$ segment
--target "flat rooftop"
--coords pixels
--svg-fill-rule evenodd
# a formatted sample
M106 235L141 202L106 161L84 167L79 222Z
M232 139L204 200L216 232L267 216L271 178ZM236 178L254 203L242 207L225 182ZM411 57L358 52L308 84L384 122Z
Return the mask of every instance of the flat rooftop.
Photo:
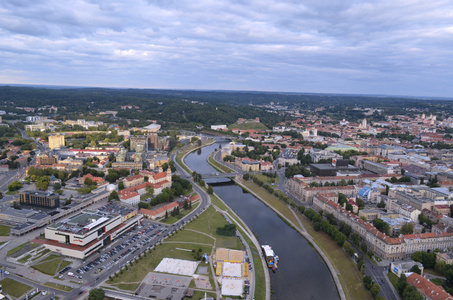
M119 214L113 214L105 212L99 211L85 211L81 213L57 223L48 226L48 228L60 231L69 232L75 234L84 234L88 232L93 228L109 220Z

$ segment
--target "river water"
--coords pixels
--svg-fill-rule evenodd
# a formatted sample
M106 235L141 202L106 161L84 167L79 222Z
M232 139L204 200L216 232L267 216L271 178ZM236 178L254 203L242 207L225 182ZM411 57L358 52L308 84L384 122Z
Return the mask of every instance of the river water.
M280 258L277 273L270 273L273 294L272 299L339 299L333 279L324 261L300 234L287 225L270 209L259 200L233 183L229 185L213 186L215 192L240 216L256 235L260 244L269 244ZM200 151L191 153L186 157L185 162L192 170L202 174L216 172L206 161L208 155L220 145L224 146L228 143L221 141L204 148Z

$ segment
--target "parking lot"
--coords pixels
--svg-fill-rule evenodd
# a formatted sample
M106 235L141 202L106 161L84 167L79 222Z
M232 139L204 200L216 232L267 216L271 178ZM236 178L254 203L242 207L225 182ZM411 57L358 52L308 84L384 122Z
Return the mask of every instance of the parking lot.
M144 251L152 246L161 239L162 235L168 231L166 227L158 224L151 224L150 222L144 221L142 225L134 228L117 239L112 244L106 248L99 251L100 255L87 262L88 261L83 261L81 266L74 272L76 273L68 272L66 275L70 277L75 277L79 279L85 278L85 274L89 274L94 276L106 270L110 270L116 266L121 267L133 260Z

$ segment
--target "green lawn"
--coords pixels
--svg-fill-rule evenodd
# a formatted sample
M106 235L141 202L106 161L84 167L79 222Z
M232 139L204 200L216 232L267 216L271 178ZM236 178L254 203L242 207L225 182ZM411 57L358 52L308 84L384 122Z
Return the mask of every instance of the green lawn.
M54 276L56 272L62 269L71 264L71 262L64 260L60 257L56 257L55 259L50 260L47 257L45 261L38 264L31 266L35 269L42 273L49 275ZM53 255L52 255L48 257L55 256Z
M25 242L27 243L24 243L12 249L7 252L7 256L9 256L23 249L26 245L31 244L31 249L35 248L36 247L40 245L36 244L32 244L29 242Z
M395 289L397 289L398 276L392 272L388 272L388 277Z
M15 195L19 193L18 191L9 191L4 194L6 195Z
M312 223L307 219L299 215L295 217L288 205L251 181L241 180L241 183L248 189L254 192L263 199L266 203L274 208L294 224L299 227L298 217L307 231L314 239L317 244L326 255L333 266L338 272L338 277L344 290L347 299L372 299L371 295L365 288L362 283L362 277L352 260L329 236L322 232L316 232L313 228Z
M135 290L146 275L154 270L164 257L171 258L176 258L190 260L195 260L191 251L178 250L177 248L191 250L201 248L203 253L211 254L212 246L194 245L186 243L162 243L161 245L157 245L150 253L147 253L145 257L141 257L138 263L134 263L133 266L129 267L116 277L114 277L106 282L109 284L126 290Z
M434 279L430 279L430 281L437 285L440 285L441 286L444 281L445 280L443 280L439 278L432 278Z
M230 173L235 171L225 166L214 160L214 159L212 156L217 152L212 152L214 153L209 156L208 157L208 163L212 166L217 170L224 173Z
M257 174L253 175L255 176L262 181L269 184L276 183L280 182L279 181L279 177L278 176L275 178L271 178L262 174ZM273 180L274 182L271 181Z
M266 299L265 273L264 275L265 271L262 264L260 255L258 254L261 250L256 248L253 243L248 237L242 229L238 228L243 237L246 242L250 247L252 251L253 262L255 273L255 299L260 300ZM210 195L212 203L222 210L230 211L226 205L215 195ZM234 215L230 214L233 219L237 222L243 226L245 225Z
M31 259L31 255L26 255L26 256L18 260L18 262L23 263L27 262L30 257Z
M11 227L2 225L0 225L0 236L9 236Z
M48 282L43 285L52 288L53 288L67 292L73 291L72 290L72 288L70 286L62 285L56 283L50 282Z
M29 286L21 283L10 278L6 278L0 281L1 286L2 284L3 292L14 297L18 298L31 289L32 287Z
M336 242L323 232L316 232L313 227L312 222L300 215L300 220L302 221L303 225L319 247L329 259L337 273L347 299L372 299L371 293L365 288L362 282L362 276L361 274L352 260Z

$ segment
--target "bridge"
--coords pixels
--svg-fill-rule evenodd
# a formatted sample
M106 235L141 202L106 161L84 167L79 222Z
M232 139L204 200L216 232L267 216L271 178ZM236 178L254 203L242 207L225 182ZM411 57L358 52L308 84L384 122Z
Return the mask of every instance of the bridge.
M227 173L215 172L211 173L199 174L201 175L203 179L213 178L217 178L234 177L237 175L244 175L245 173L249 173L247 174L251 175L264 173L269 171L258 171L252 172L238 171L236 172L231 172Z
M216 178L233 177L237 176L235 175L240 175L242 174L238 172L228 173L223 173L217 172L219 173L213 173L199 174L201 175L203 179Z

